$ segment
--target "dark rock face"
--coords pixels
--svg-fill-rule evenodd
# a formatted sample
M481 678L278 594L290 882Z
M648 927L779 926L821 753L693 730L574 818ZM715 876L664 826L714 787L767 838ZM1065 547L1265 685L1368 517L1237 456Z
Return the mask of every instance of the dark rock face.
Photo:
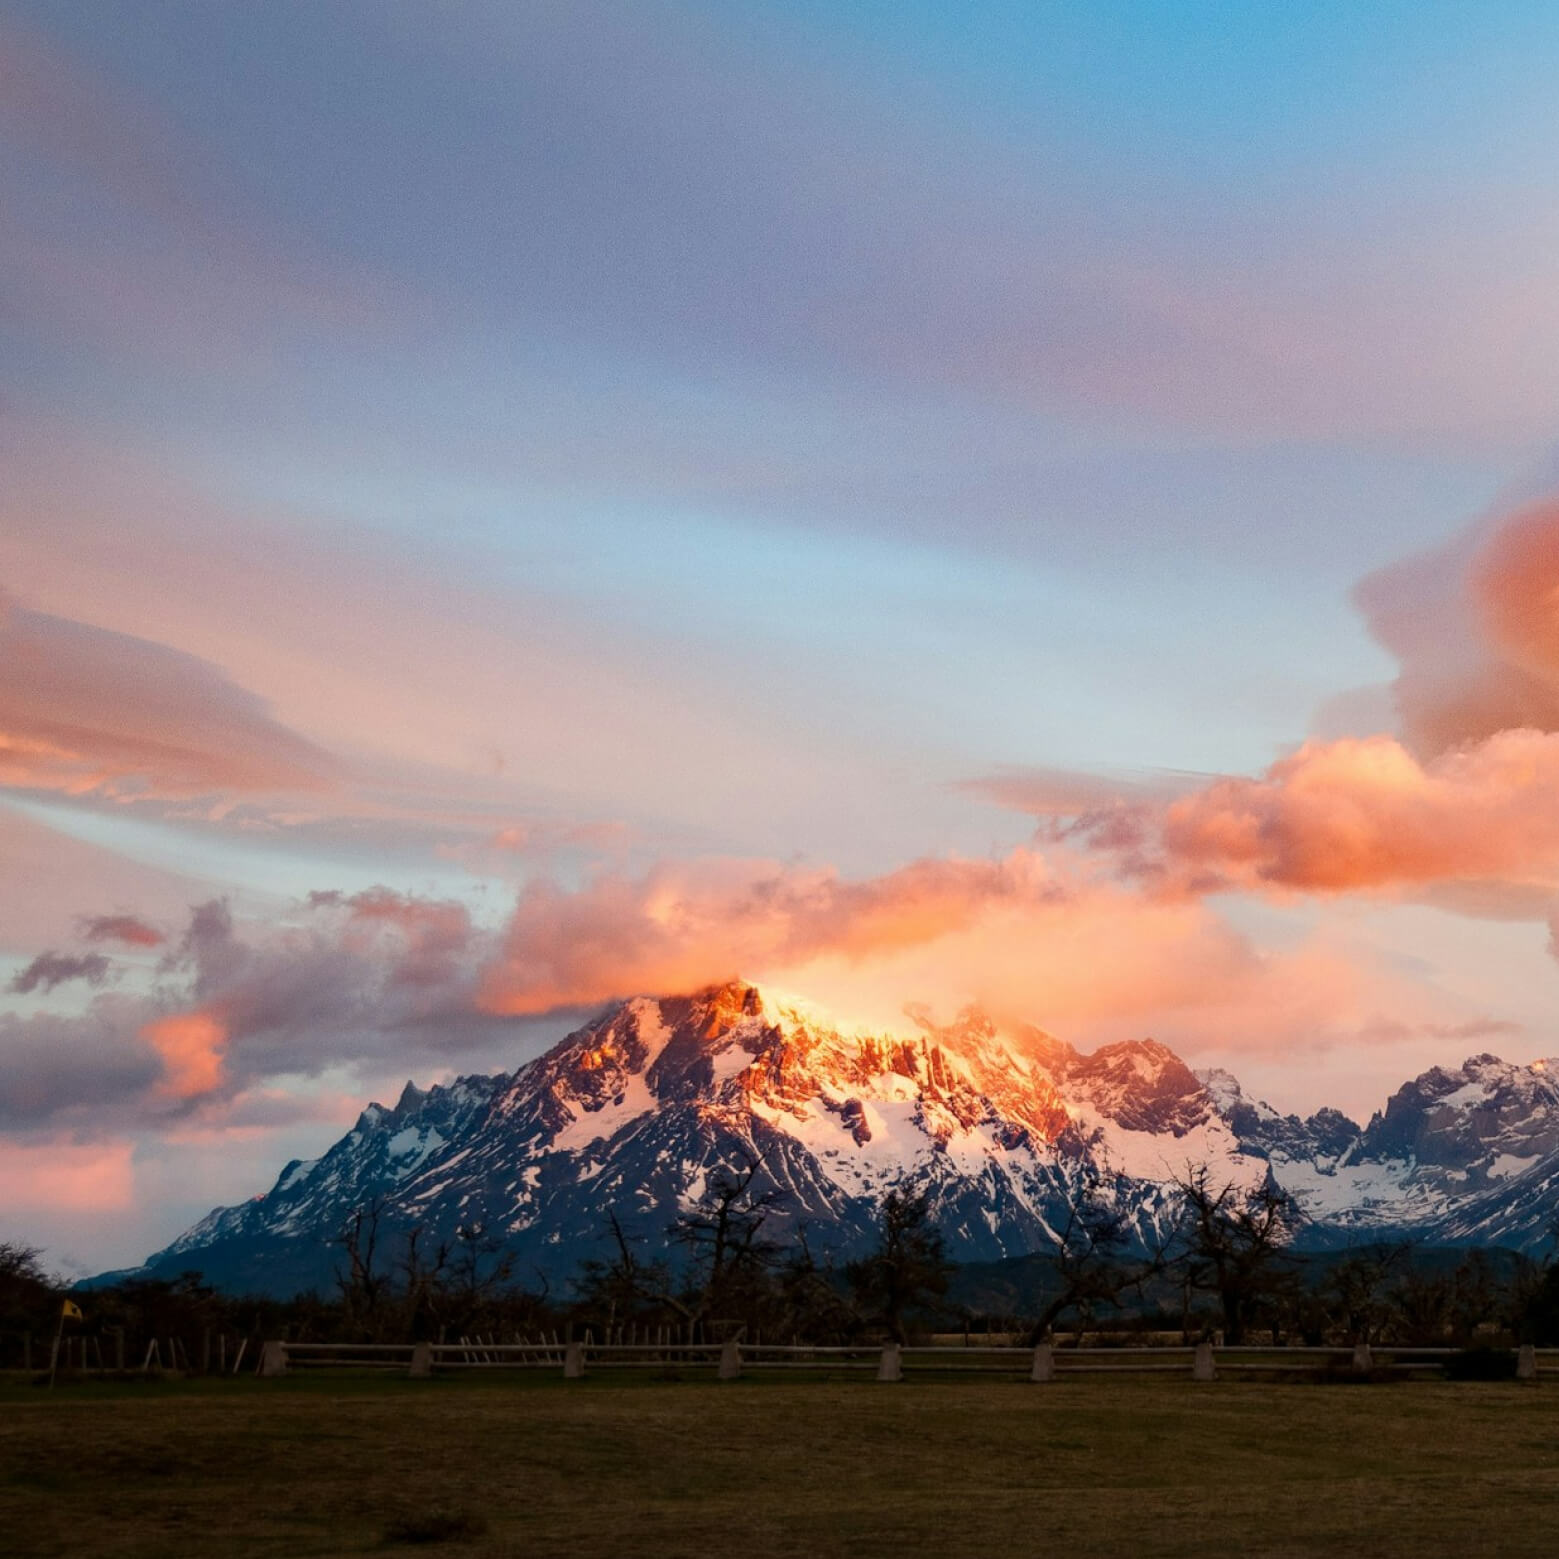
M1088 1056L1035 1030L1005 1039L977 1013L912 1035L849 1035L738 982L679 998L633 1000L612 1008L515 1073L405 1090L393 1110L370 1104L352 1130L317 1160L288 1164L268 1195L211 1214L147 1263L155 1273L207 1266L219 1280L285 1292L319 1280L322 1250L356 1208L375 1206L389 1231L421 1227L433 1240L478 1223L514 1248L520 1267L559 1280L602 1251L609 1213L651 1249L717 1169L758 1161L760 1186L781 1192L778 1228L805 1220L814 1249L849 1257L869 1242L878 1199L896 1186L928 1196L954 1260L988 1262L1048 1247L1083 1179L1098 1179L1146 1241L1173 1215L1172 1179L1196 1161L1245 1184L1271 1177L1294 1193L1313 1220L1305 1236L1319 1243L1348 1228L1409 1229L1442 1238L1542 1239L1559 1184L1558 1090L1543 1071L1477 1056L1457 1073L1436 1069L1402 1088L1365 1131L1334 1110L1301 1119L1249 1101L1228 1073L1193 1074L1173 1052L1151 1040L1109 1045Z
M1543 1068L1515 1066L1487 1053L1470 1058L1460 1069L1434 1068L1397 1090L1383 1111L1374 1116L1363 1134L1363 1147L1375 1158L1407 1157L1447 1169L1472 1169L1503 1153L1515 1157L1542 1157L1559 1151L1559 1083Z
M1209 1102L1207 1091L1193 1073L1166 1047L1152 1040L1109 1045L1086 1057L1074 1056L1061 1074L1066 1091L1085 1094L1096 1102L1102 1111L1126 1129L1181 1137L1208 1120Z

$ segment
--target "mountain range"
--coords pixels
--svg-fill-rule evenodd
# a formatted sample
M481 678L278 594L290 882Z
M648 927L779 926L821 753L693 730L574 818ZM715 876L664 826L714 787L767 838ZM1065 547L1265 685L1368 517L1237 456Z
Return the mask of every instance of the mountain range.
M972 1011L948 1027L920 1021L901 1034L845 1033L807 1007L736 981L687 996L620 1002L511 1074L472 1076L423 1090L409 1082L393 1108L370 1103L351 1130L318 1159L288 1163L270 1191L240 1206L216 1209L137 1270L146 1277L199 1269L222 1287L282 1294L329 1285L339 1252L329 1243L355 1209L375 1205L387 1229L421 1227L435 1241L477 1224L516 1251L518 1272L560 1281L605 1249L610 1214L649 1250L663 1245L668 1221L722 1168L758 1163L757 1188L781 1192L775 1225L805 1223L815 1249L851 1256L871 1239L876 1203L892 1187L926 1195L954 1260L986 1263L1046 1249L1084 1181L1103 1183L1145 1243L1173 1216L1175 1178L1205 1163L1216 1178L1254 1186L1269 1177L1293 1196L1304 1216L1297 1242L1314 1250L1379 1237L1532 1248L1547 1240L1559 1200L1559 1060L1516 1065L1485 1054L1407 1081L1364 1127L1332 1109L1302 1119L1251 1100L1227 1071L1196 1071L1152 1039L1113 1044L1085 1054L1035 1028L1006 1033Z

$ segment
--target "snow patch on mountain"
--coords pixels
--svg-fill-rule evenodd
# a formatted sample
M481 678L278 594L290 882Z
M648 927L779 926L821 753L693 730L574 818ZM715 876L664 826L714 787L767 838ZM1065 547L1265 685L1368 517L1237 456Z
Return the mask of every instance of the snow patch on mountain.
M677 1210L691 1205L717 1170L757 1162L761 1186L781 1192L779 1223L806 1221L816 1242L848 1256L869 1239L877 1199L894 1187L926 1195L956 1259L996 1259L1049 1245L1081 1183L1102 1182L1145 1240L1171 1213L1173 1182L1201 1164L1238 1186L1272 1179L1293 1195L1308 1221L1301 1238L1323 1242L1364 1232L1525 1241L1541 1238L1559 1190L1559 1062L1519 1066L1483 1055L1407 1082L1364 1129L1331 1109L1301 1119L1249 1098L1227 1070L1193 1073L1170 1049L1150 1040L1109 1045L1087 1055L1035 1028L1003 1032L977 1011L941 1026L917 1014L905 1033L843 1031L807 1004L736 982L683 997L639 998L612 1007L517 1072L404 1091L394 1108L369 1104L350 1132L318 1159L288 1164L269 1193L239 1207L216 1209L149 1263L188 1266L214 1246L259 1251L333 1237L356 1208L373 1207L394 1227L420 1226L436 1239L476 1222L509 1238L524 1262L561 1275L600 1250L609 1215L652 1248Z

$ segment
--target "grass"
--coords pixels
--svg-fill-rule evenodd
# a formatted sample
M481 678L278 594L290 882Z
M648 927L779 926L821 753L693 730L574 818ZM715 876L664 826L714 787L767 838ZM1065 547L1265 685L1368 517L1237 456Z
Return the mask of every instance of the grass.
M1206 1555L1549 1556L1559 1515L1559 1386L1481 1382L1338 1386L1102 1378L1037 1386L1011 1381L691 1381L466 1377L433 1380L315 1375L284 1380L0 1387L0 1548L12 1557L226 1555L274 1558L405 1552L524 1559L671 1556L971 1556L1063 1553L1069 1559Z

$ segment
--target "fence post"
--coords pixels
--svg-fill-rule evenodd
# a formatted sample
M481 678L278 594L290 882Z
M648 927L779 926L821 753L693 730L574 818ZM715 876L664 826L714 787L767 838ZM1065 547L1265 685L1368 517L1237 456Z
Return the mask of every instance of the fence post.
M259 1372L262 1377L275 1377L288 1373L288 1362L285 1345L282 1341L268 1341L263 1343Z
M1196 1346L1193 1362L1192 1376L1194 1382L1212 1382L1216 1377L1213 1346L1211 1342L1203 1341Z
M1354 1345L1351 1368L1355 1374L1368 1374L1372 1372L1374 1364L1371 1346L1368 1342L1361 1342Z
M741 1376L741 1351L739 1342L733 1338L725 1341L722 1346L718 1369L718 1380L734 1380Z
M1056 1376L1053 1346L1047 1343L1041 1343L1034 1348L1030 1381L1045 1383L1052 1382Z
M1516 1375L1517 1380L1536 1384L1538 1376L1535 1348L1533 1344L1526 1344L1521 1346L1518 1352Z
M427 1341L415 1343L412 1353L409 1370L409 1378L426 1379L432 1376L432 1353L431 1346Z
M880 1382L898 1382L902 1380L902 1362L900 1345L895 1342L888 1342L883 1348L876 1379Z
M585 1361L583 1344L571 1341L566 1344L564 1356L564 1379L581 1379L585 1373Z

